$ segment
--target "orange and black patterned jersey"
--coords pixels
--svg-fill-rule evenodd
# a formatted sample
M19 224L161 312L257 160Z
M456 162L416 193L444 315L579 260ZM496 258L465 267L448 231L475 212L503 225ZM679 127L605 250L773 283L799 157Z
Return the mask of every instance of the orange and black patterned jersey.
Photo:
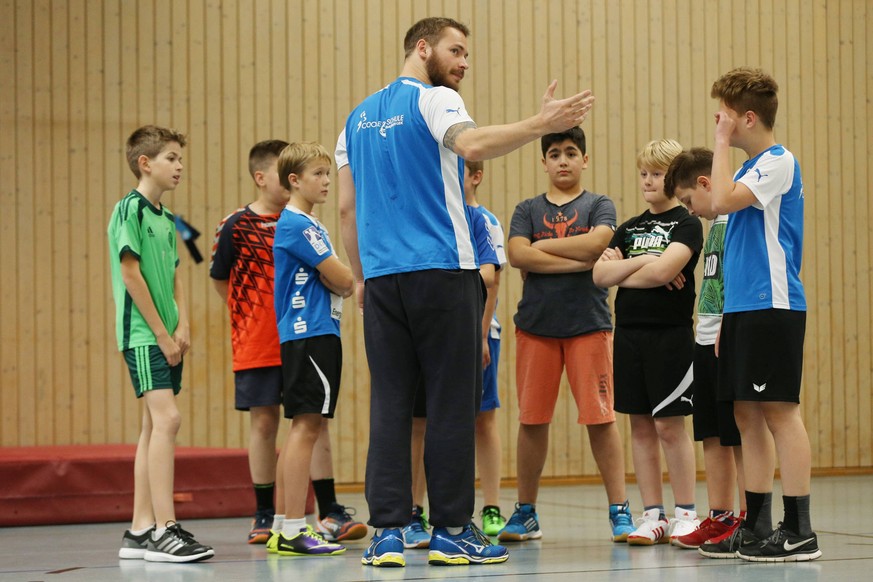
M210 275L214 280L228 280L228 293L227 302L230 314L232 330L233 371L281 365L280 348L274 305L274 269L273 246L275 228L279 215L259 215L246 206L226 217L217 227L212 252Z

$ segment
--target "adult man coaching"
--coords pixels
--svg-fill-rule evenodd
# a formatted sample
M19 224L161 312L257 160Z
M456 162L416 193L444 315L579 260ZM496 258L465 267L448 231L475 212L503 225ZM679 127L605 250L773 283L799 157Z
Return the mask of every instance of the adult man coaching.
M464 206L463 160L483 160L503 155L542 136L581 124L595 100L588 90L563 100L554 98L557 80L548 85L539 114L511 124L476 127L457 91L468 68L467 26L448 18L426 18L411 26L404 39L405 61L399 78L369 97L351 112L337 143L336 159L339 172L341 233L357 282L359 306L364 307L364 335L371 377L370 442L367 461L365 492L376 533L361 562L376 566L405 566L401 529L409 520L411 507L410 444L411 417L417 379L424 377L428 413L425 460L433 532L428 562L439 565L504 562L508 556L505 548L492 545L470 521L474 510L475 423L482 387L481 332L482 298L475 245Z

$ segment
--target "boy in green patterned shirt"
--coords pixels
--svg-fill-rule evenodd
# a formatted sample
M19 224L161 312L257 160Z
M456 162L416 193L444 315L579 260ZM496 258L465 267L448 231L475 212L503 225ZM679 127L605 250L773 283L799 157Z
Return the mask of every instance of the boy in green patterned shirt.
M688 549L700 548L708 556L709 548L731 534L739 525L745 513L745 503L740 436L733 414L733 402L717 402L717 360L715 350L716 339L720 328L724 303L722 256L728 216L718 214L712 210L711 184L710 180L713 152L706 148L693 148L682 152L673 159L665 177L665 192L672 193L688 210L690 214L709 220L710 228L703 247L704 270L698 303L698 318L693 365L693 427L695 440L703 443L704 459L708 498L710 508L708 516L695 531L672 540L673 545ZM735 517L733 487L738 486L740 513Z
M181 280L175 273L179 264L174 216L161 202L162 194L177 187L182 174L181 149L186 143L185 135L173 130L150 125L139 128L128 139L126 149L128 164L139 182L137 187L115 205L108 227L111 273L116 312L117 344L128 366L137 398L143 399L142 428L137 447L134 470L134 508L131 528L124 533L118 557L159 562L193 562L208 559L215 554L211 547L200 544L175 521L173 494L175 440L181 421L175 398L181 387L182 359L190 344L189 328Z

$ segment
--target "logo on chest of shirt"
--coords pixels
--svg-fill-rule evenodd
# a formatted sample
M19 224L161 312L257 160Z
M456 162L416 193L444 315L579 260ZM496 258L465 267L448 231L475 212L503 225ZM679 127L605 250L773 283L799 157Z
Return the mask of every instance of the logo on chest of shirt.
M657 224L650 228L628 229L628 243L629 255L634 256L647 253L657 254L661 254L671 242L673 222L669 230Z
M385 120L371 121L368 120L366 110L360 114L360 118L356 128L356 132L363 130L378 128L379 130L379 134L383 137L387 137L387 130L399 125L403 125L404 119L404 114L393 116Z
M562 211L558 211L554 217L549 218L548 214L544 214L542 219L543 225L550 230L533 234L536 240L548 238L563 238L588 232L588 226L575 224L579 218L578 214L578 210L574 210L573 217L566 216Z

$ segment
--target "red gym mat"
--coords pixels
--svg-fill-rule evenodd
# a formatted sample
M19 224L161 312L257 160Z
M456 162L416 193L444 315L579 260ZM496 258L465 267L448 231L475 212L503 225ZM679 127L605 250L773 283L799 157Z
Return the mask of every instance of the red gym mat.
M90 446L15 447L0 449L0 526L36 525L126 521L131 518L133 498L133 470L135 445L96 445ZM176 447L175 490L176 512L179 519L249 516L253 513L255 502L249 472L246 450L197 447ZM307 501L307 514L314 510L314 499L310 487L310 497Z

